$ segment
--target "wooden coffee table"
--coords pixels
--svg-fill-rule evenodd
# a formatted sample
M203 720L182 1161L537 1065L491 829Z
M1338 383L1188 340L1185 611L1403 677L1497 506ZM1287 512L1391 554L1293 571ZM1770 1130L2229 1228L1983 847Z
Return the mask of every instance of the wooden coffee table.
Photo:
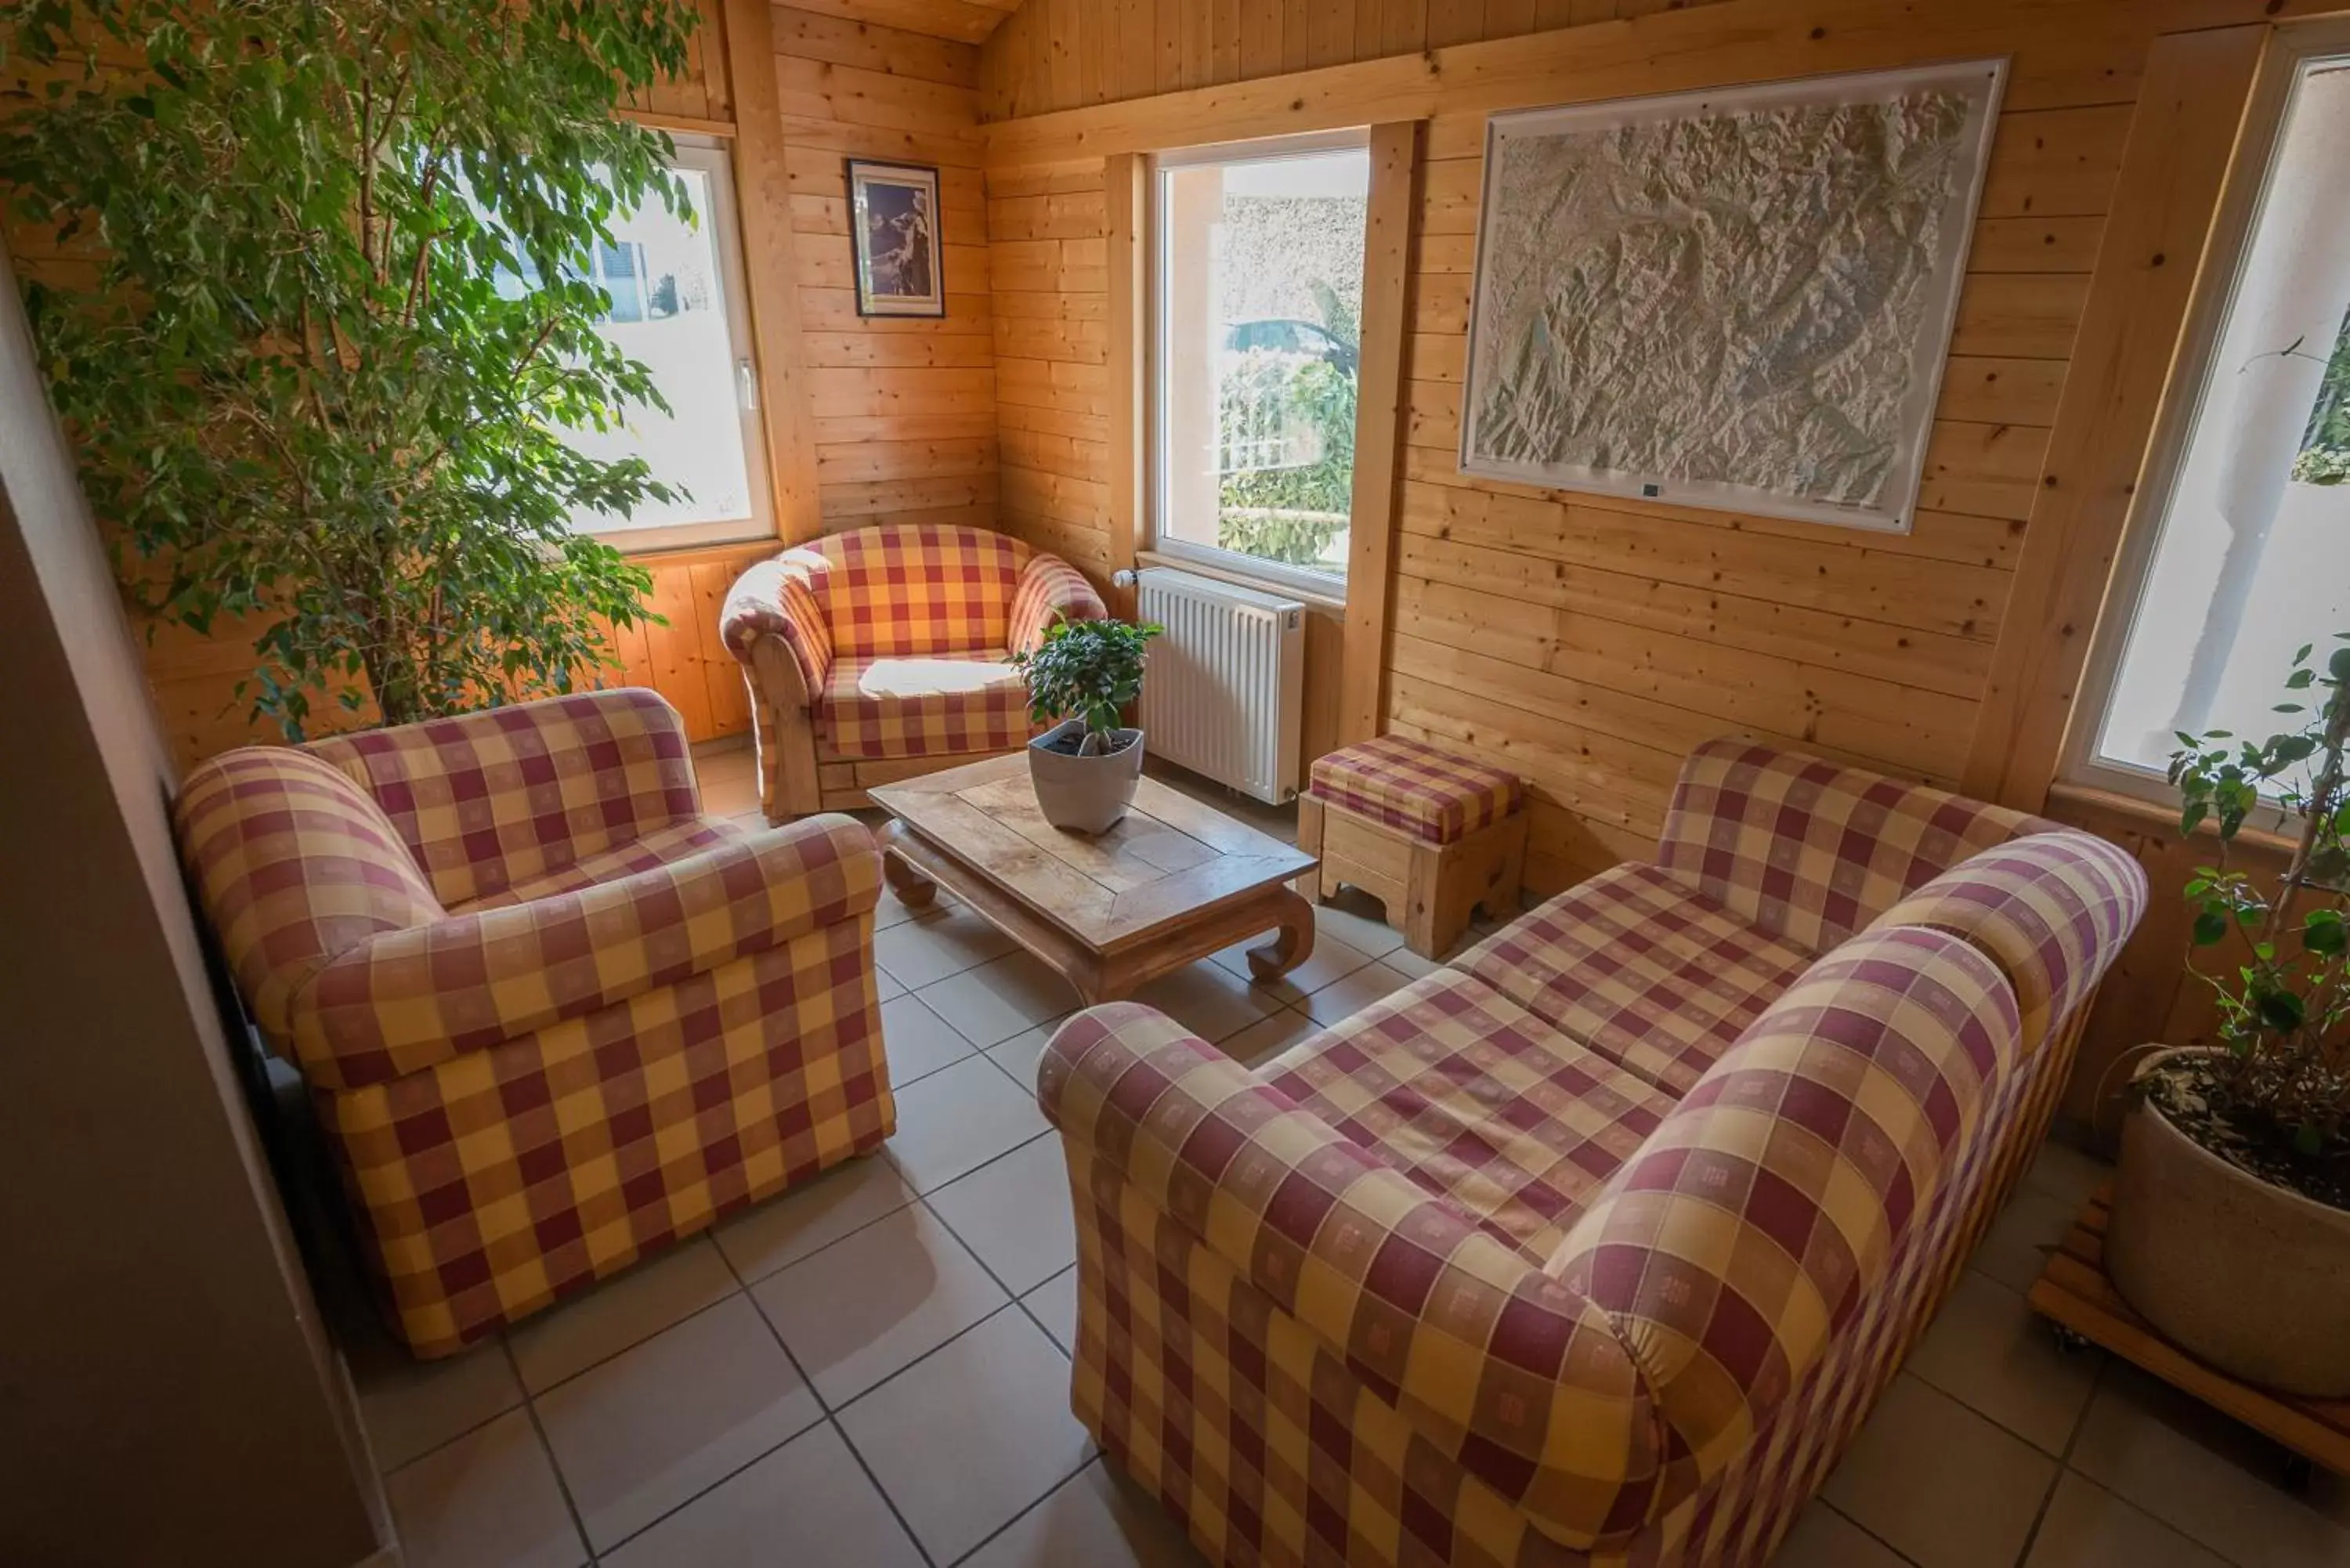
M1316 859L1146 777L1126 818L1099 836L1065 832L1047 824L1037 808L1025 756L1015 753L871 790L871 799L892 818L876 832L889 885L910 908L927 906L941 883L988 922L1065 977L1088 1005L1126 996L1146 982L1254 934L1274 931L1274 940L1248 950L1250 968L1268 982L1306 961L1314 946L1313 906L1289 885Z

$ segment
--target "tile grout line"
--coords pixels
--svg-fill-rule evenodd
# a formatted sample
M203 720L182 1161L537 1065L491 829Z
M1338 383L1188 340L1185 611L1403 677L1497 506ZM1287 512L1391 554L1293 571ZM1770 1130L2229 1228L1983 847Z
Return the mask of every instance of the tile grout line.
M379 1465L377 1475L384 1480L421 1461L475 1434L527 1404L528 1390L522 1388L517 1376L516 1386L518 1397L515 1402L503 1407L494 1413L468 1425L389 1468ZM486 1354L489 1345L476 1346L477 1353ZM369 1435L369 1453L374 1452L374 1440Z
M955 1241L1007 1299L979 1318L899 1368L847 1399L836 1410L811 1381L807 1380L808 1386L852 1452L894 1514L898 1513L897 1503L873 1472L845 1428L839 1426L838 1416L882 1387L912 1371L917 1366L943 1352L946 1348L1010 1310L1028 1321L1052 1348L1073 1366L1073 1355L1062 1348L1050 1331L1026 1305L1023 1293L1014 1293L978 1252L976 1249L956 1231L947 1218L931 1208L924 1196L918 1196L911 1207L920 1207ZM959 1563L982 1548L1020 1517L1029 1511L1100 1457L1102 1452L1087 1434L1087 1446L1090 1451L1084 1461L1068 1475L1057 1480L1037 1498L1023 1507L955 1561ZM926 1563L936 1563L925 1545L916 1537L915 1542ZM1039 1289L1066 1270L1055 1272L1031 1290ZM769 1322L770 1332L775 1335L779 1345L784 1344L779 1331ZM1024 1147L1037 1140L1032 1138L1019 1147ZM914 1536L910 1526L907 1526L910 1538ZM791 1355L788 1346L785 1345L786 1356Z
M583 1365L538 1390L531 1390L526 1384L522 1384L525 1400L532 1400L551 1394L635 1349L722 1306L735 1295L748 1293L721 1250L720 1262L738 1282L735 1287L715 1300L708 1302L669 1323ZM674 1252L660 1255L652 1262L657 1262L679 1255ZM521 1380L518 1359L514 1363L519 1384ZM626 1277L626 1273L608 1277L616 1280ZM588 1293L584 1293L573 1301L586 1299Z
M774 1454L783 1447L805 1435L817 1425L830 1424L858 1460L859 1464L907 1532L910 1540L913 1533L899 1512L894 1500L889 1497L843 1428L839 1427L837 1418L838 1413L921 1363L1010 1307L1016 1307L1057 1351L1061 1346L1032 1310L1026 1309L1020 1294L1014 1293L985 1262L943 1216L929 1206L919 1193L909 1202L870 1220L800 1259L762 1276L755 1282L747 1281L723 1248L716 1245L714 1236L710 1239L712 1250L734 1283L733 1288L718 1299L695 1309L658 1330L636 1339L581 1366L542 1389L533 1392L525 1383L509 1339L504 1334L499 1336L497 1346L514 1376L522 1397L519 1404L506 1407L403 1463L402 1468L446 1448L518 1408L526 1412L556 1480L558 1487L583 1546L588 1547L589 1563L594 1563L598 1555L585 1531L584 1521L571 1494L569 1485L546 1436L544 1425L536 1408L536 1399L546 1394L550 1394L594 1370L614 1361L654 1339L716 1309L739 1295L749 1300L753 1309L802 1382L818 1404L820 1417L795 1430L775 1444L701 1489L614 1543L611 1549L615 1550L646 1532L674 1514ZM881 1221L919 1206L952 1238L1004 1296L1004 1301L993 1306L983 1315L900 1367L845 1400L837 1408L827 1399L806 1372L751 1291L752 1283L764 1282ZM975 1168L971 1174L1037 1140L1032 1138ZM919 1540L915 1540L917 1550L922 1552L926 1563L932 1562ZM1064 1271L1056 1271L1035 1289L1058 1276Z
M816 1386L770 1318L752 1296L753 1306L786 1358L824 1412L823 1424L828 1426L856 1464L927 1568L936 1568L934 1559L868 1462L837 1418L837 1414ZM747 1282L741 1287L746 1298L751 1296ZM727 1260L728 1267L733 1270L732 1260Z
M2028 1563L2053 1506L2054 1498L2067 1475L2077 1474L2071 1459L2114 1361L2109 1355L2098 1351L2101 1359L2092 1374L2090 1387L2062 1450L2056 1457L2056 1469L2015 1561L2018 1568ZM2052 1331L2055 1325L2035 1323L2028 1332L2036 1332L2044 1327ZM2083 1474L2082 1480L2095 1485L2095 1480Z
M947 1568L961 1568L988 1548L993 1542L1008 1532L1023 1520L1041 1508L1058 1493L1076 1482L1095 1465L1107 1465L1107 1454L1097 1446L1094 1452L1072 1472L1055 1482L1038 1497L1022 1508L951 1563Z
M510 1340L502 1333L499 1337L499 1347L523 1394L522 1408L549 1467L582 1550L588 1568L596 1568L600 1556L586 1528L584 1519L528 1388L524 1385L518 1362L515 1357Z
M847 1230L803 1253L754 1277L746 1278L721 1244L718 1249L723 1260L739 1281L744 1281L741 1288L747 1294L753 1285L758 1285L828 1251L879 1224L919 1205L930 1195L914 1189L902 1168L888 1158L886 1142L853 1158L882 1161L906 1188L910 1195L906 1201L863 1220ZM1055 1136L1048 1126L1043 1132L1035 1133L932 1189L932 1193L942 1190L1000 1162L1047 1136ZM786 1189L767 1201L782 1201L791 1196L793 1189ZM848 1162L845 1161L820 1174L818 1178L846 1168ZM945 1220L933 1210L933 1215L944 1225ZM956 1239L960 1243L962 1240L957 1233Z
M1866 1539L1877 1544L1906 1568L1918 1568L1915 1561L1894 1546L1890 1542L1833 1504L1825 1497L1825 1479L1820 1489L1812 1495L1812 1501L1827 1510ZM1783 1549L1786 1539L1783 1537L1779 1546Z
M950 1234L995 1285L1006 1294L1012 1305L1019 1309L1055 1349L1060 1351L1074 1366L1074 1351L1064 1348L1037 1314L1026 1305L1026 1297L1076 1266L1074 1255L1070 1263L1052 1272L1024 1293L1014 1291L985 1260L971 1241L962 1237L946 1215L938 1211L929 1204L926 1198L918 1198L916 1201ZM1032 1139L1019 1147L1024 1149L1038 1139ZM991 1311L990 1317L996 1314Z
M833 1411L774 1325L722 1250L721 1260L737 1283L733 1294L749 1299L756 1316L818 1407L818 1417L686 1497L614 1543L614 1552L639 1539L820 1427L830 1427L864 1473L928 1568L937 1567L855 1447L835 1419Z

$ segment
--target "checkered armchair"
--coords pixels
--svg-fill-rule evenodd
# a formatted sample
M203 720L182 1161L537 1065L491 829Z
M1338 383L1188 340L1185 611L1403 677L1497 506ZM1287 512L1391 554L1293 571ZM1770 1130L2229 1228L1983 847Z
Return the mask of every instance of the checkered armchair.
M1111 1457L1179 1516L1212 1563L1744 1564L1764 1562L1900 1364L2044 1132L2094 991L2143 909L2145 881L2126 853L2041 820L1774 749L1719 742L1689 759L1656 858L1590 878L1434 972L1250 1071L1145 1006L1097 1007L1061 1027L1039 1064L1039 1100L1061 1134L1078 1219L1079 1308L1072 1404Z
M420 1356L442 1355L721 1217L879 1143L894 1127L870 956L879 860L863 828L837 815L756 832L703 816L680 717L650 691L577 695L287 748L240 748L203 763L189 777L175 810L184 857L244 997L265 1039L303 1073L335 1150L398 1333Z
M752 700L764 806L770 821L867 805L867 788L1016 749L1032 735L1024 685L1008 661L1014 653L1033 649L1055 618L1100 618L1107 607L1083 576L1062 560L1002 534L962 525L886 524L823 537L749 568L733 587L723 612L722 639L743 663Z

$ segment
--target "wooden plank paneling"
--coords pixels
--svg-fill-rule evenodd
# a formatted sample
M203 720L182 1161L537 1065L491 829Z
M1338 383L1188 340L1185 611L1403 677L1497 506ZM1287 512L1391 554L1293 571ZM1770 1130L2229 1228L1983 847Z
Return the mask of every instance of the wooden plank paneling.
M1403 431L1406 361L1420 122L1409 121L1375 126L1369 140L1370 182L1366 221L1357 427L1341 673L1336 702L1336 744L1350 744L1378 734L1383 716L1394 520Z
M776 531L786 541L810 536L819 529L819 500L807 417L809 389L803 353L796 239L791 223L788 164L775 78L764 63L770 56L771 11L764 0L726 0L726 26L734 76L733 92L738 116L735 170L751 314L756 341Z
M697 742L743 732L750 719L736 661L717 641L718 617L725 591L744 566L775 552L770 541L639 557L653 581L645 601L648 611L667 618L669 625L606 628L617 664L582 673L589 684L648 686L660 692L681 712L690 738ZM278 742L284 739L272 725L253 722L235 688L255 668L251 644L261 622L222 627L207 639L179 628L161 628L148 649L149 675L167 738L182 766L235 745ZM371 701L347 714L330 695L314 706L313 735L376 721Z
M1139 160L1121 160L1121 186L1114 196L1101 160L990 175L990 220L1003 224L990 249L996 322L1000 525L1032 544L1070 559L1106 589L1110 573L1132 562L1135 522L1141 504L1138 357L1139 349L1139 258L1135 230L1141 198ZM1138 39L1157 40L1158 11L1145 4L1118 14L1133 23ZM1117 471L1128 475L1122 493L1110 484L1112 447L1123 441ZM1123 395L1109 370L1114 339L1125 373ZM1113 256L1123 275L1119 311L1112 308ZM1115 210L1126 238L1114 244L1110 226Z
M795 9L849 23L868 25L977 45L995 33L1017 6L1019 0L795 0Z
M1459 403L1482 169L1482 115L1453 111L1438 85L1412 213L1419 227L1399 320L1400 446L1393 460L1392 604L1378 722L1486 753L1528 774L1538 805L1533 875L1588 867L1594 832L1653 833L1679 754L1711 733L1747 732L1947 784L1964 772L2046 464L2130 132L2146 37L2121 42L2106 11L2096 59L2073 33L2014 5L1995 35L1956 21L1927 53L1947 56L1984 39L2014 55L2017 88L1999 127L1912 533L1892 536L1472 480L1458 472ZM1118 382L1125 349L1080 331L1048 337L1014 357L1025 334L1008 325L999 338L1005 512L1067 541L1105 539L1104 390ZM1094 208L1039 200L1066 163L1022 170L997 151L989 177L992 204L1027 236L994 247L999 315L1009 321L1090 324L1103 283L1086 239ZM1303 16L1314 48L1312 4L1242 9L1243 58L1253 19L1260 40ZM1747 37L1794 6L1742 0L1718 36ZM1237 129L1170 112L1176 145ZM1134 146L1162 104L1139 104L1108 142ZM1535 17L1486 4L1474 26L1531 26ZM1464 26L1456 8L1426 9L1427 36ZM1924 48L1887 33L1867 39L1889 59ZM1724 79L1751 79L1739 47L1722 44ZM1461 89L1471 105L1503 90L1488 83ZM1690 34L1708 26L1702 16L1670 22ZM1046 144L1014 134L1003 148Z
M852 20L797 5L775 8L774 67L787 155L808 417L807 442L818 484L817 525L828 531L891 520L958 520L993 524L999 490L994 435L997 352L987 191L979 169L978 49L955 29L925 25L918 34L911 15ZM941 226L948 309L944 318L871 318L857 315L845 160L853 157L935 164L941 168ZM1030 228L1056 221L1049 210L1022 214Z
M983 47L982 94L987 119L1001 119L1420 52L1427 47L1505 38L1617 16L1613 0L1571 5L1565 0L1031 0ZM1034 67L1038 36L1047 38L1051 59L1066 54L1076 65L1061 76ZM1719 0L1670 0L1675 8L1722 3Z
M2267 15L2340 11L2339 0L1988 0L1940 9L1872 0L1743 0L1696 12L1648 0L1363 0L1347 26L1320 0L1237 0L1236 74L1184 92L1181 74L1130 69L1120 40L1108 70L1116 100L1076 109L1031 92L1014 123L988 128L989 195L1028 238L1078 241L1095 218L1023 204L1055 178L1088 190L1105 155L1427 115L1400 359L1401 431L1381 721L1389 730L1480 753L1523 773L1534 787L1527 884L1544 891L1647 847L1687 746L1713 733L1742 732L2040 806L2231 149ZM1456 448L1487 112L1979 55L2007 57L2012 70L1969 258L1914 528L1898 537L1495 483L1461 474ZM1001 418L1006 514L1083 553L1102 540L1107 424L1097 391L1120 376L1123 349L1077 328L1099 320L1103 285L1082 251L1012 254L1020 291L1001 319L1069 326L1006 375ZM2179 878L2157 823L2049 807L2133 846L2159 885L2155 915L2106 989L2084 1051L2085 1078L2124 1040L2204 1037L2192 992L2178 984L2177 921L2160 913ZM995 112L1000 57L982 49L982 95ZM1117 7L1079 0L1081 30ZM1614 21L1586 35L1503 37Z

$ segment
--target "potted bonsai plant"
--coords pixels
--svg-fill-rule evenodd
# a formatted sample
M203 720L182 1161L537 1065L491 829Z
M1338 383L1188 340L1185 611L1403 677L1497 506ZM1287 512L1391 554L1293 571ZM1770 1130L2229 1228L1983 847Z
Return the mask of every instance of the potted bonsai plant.
M2310 1397L2350 1397L2350 968L2345 968L2345 875L2350 875L2350 793L2345 793L2345 750L2350 736L2350 632L2318 665L2304 646L2285 685L2314 700L2281 703L2278 711L2303 715L2303 727L2254 744L2221 732L2181 737L2169 771L2182 795L2182 832L2214 824L2220 855L2185 886L2193 915L2189 966L2210 984L2220 1011L2217 1046L2152 1052L2137 1071L2104 1258L2116 1287L2141 1314L2188 1351L2241 1379ZM2230 847L2266 794L2300 821L2288 862L2272 879L2230 867Z
M1012 662L1026 680L1033 722L1055 726L1029 743L1031 773L1041 812L1055 827L1094 835L1105 831L1124 817L1139 782L1144 750L1142 731L1121 726L1123 710L1139 696L1143 678L1146 644L1163 628L1109 620L1063 620L1048 628L1036 649L1014 655Z

